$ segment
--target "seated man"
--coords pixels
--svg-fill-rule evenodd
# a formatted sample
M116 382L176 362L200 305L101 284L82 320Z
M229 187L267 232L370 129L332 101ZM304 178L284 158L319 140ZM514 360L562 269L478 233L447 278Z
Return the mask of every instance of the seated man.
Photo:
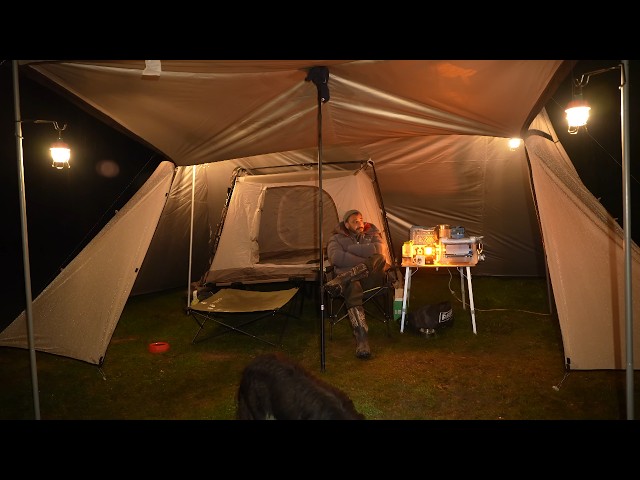
M332 296L343 296L345 301L349 318L353 328L353 333L356 340L356 356L362 359L370 358L370 348L368 342L368 331L363 304L363 291L384 284L385 272L390 266L386 263L385 248L380 230L374 225L364 221L361 212L357 210L349 210L344 215L343 222L338 224L333 231L327 245L327 254L336 274L335 278L325 284L325 290Z

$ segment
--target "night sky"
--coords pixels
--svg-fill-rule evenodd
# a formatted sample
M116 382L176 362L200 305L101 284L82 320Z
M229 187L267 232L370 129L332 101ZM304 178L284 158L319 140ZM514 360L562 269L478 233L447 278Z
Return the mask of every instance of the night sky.
M33 299L91 239L127 201L152 173L163 158L152 150L96 119L62 96L28 78L23 74L20 79L21 116L23 120L36 119L54 120L69 126L63 132L63 139L72 146L71 168L62 170L52 169L48 148L57 138L57 132L51 124L23 123L22 129L32 294ZM588 126L576 135L568 135L564 110L572 97L571 78L567 77L546 106L560 140L573 162L585 185L621 224L623 214L620 121L620 71L616 69L593 77L583 91L583 98L591 103L592 111ZM0 191L4 221L0 243L0 251L5 278L0 311L0 329L11 321L24 309L25 301L20 222L18 163L14 119L12 64L10 60L0 61L0 128L0 144L2 187ZM634 108L633 81L640 73L637 68L639 61L632 61L628 72L631 110L631 233L636 244L640 239L640 164L633 139L637 138L640 108ZM587 72L617 65L619 60L578 61L570 77L576 78Z

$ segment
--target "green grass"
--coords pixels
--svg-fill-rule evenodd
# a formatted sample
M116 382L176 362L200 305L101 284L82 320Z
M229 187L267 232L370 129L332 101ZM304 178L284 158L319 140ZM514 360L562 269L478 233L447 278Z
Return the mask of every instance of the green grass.
M300 319L288 320L281 349L315 375L345 391L369 420L617 420L626 418L625 371L571 371L566 375L560 330L556 316L550 314L545 279L475 277L473 283L478 334L472 332L469 306L465 310L456 297L460 297L460 281L455 270L453 276L420 272L412 278L409 311L423 304L450 300L454 308L454 325L431 338L400 331L399 322L392 323L389 337L385 326L369 315L371 359L365 361L355 358L355 344L347 321L336 325L331 340L327 323L325 339L325 370L321 369L321 323L317 298L308 290ZM41 352L36 353L41 418L53 420L232 420L235 416L235 395L242 369L258 354L272 352L277 349L244 335L230 333L191 344L198 327L193 318L185 314L186 295L183 288L171 291L130 298L114 333L102 367ZM34 409L29 353L26 349L0 348L0 419L34 419ZM252 324L251 330L276 342L283 325L282 316ZM148 344L157 341L169 341L170 351L160 354L148 353ZM640 378L635 371L635 398L640 394ZM204 337L216 329L211 321L205 327Z

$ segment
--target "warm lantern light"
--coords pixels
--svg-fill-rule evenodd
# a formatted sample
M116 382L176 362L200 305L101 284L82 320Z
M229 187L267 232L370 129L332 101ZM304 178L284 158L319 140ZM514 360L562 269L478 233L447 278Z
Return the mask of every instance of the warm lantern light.
M511 151L513 151L517 149L521 145L521 141L523 141L519 138L515 138L515 137L509 139L508 144Z
M586 125L588 121L590 112L590 107L587 102L582 99L582 91L583 87L587 86L591 77L609 71L621 69L621 88L624 83L624 69L621 63L614 67L605 68L589 72L574 80L572 91L576 89L574 93L572 101L568 105L565 111L568 124L568 133L573 134L578 133L579 128Z
M570 102L565 111L568 124L568 132L571 134L576 134L579 128L586 125L589 117L590 107L587 102L581 99L575 99Z
M52 166L58 169L61 169L65 167L70 168L69 162L70 158L70 148L64 141L58 141L53 143L50 149L52 160Z
M59 169L61 169L65 167L70 168L69 162L71 153L69 145L64 142L62 138L62 131L66 129L67 125L65 123L61 128L58 124L58 122L50 120L33 120L33 123L51 123L58 132L58 140L51 145L50 150L52 161L52 167Z

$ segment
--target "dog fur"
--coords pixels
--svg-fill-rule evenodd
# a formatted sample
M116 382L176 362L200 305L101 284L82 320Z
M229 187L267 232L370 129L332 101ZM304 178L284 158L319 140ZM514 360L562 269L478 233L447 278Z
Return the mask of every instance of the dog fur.
M280 354L267 354L256 357L243 371L237 395L237 419L242 420L365 420L364 416L356 410L352 401L345 393L310 374L301 366Z

